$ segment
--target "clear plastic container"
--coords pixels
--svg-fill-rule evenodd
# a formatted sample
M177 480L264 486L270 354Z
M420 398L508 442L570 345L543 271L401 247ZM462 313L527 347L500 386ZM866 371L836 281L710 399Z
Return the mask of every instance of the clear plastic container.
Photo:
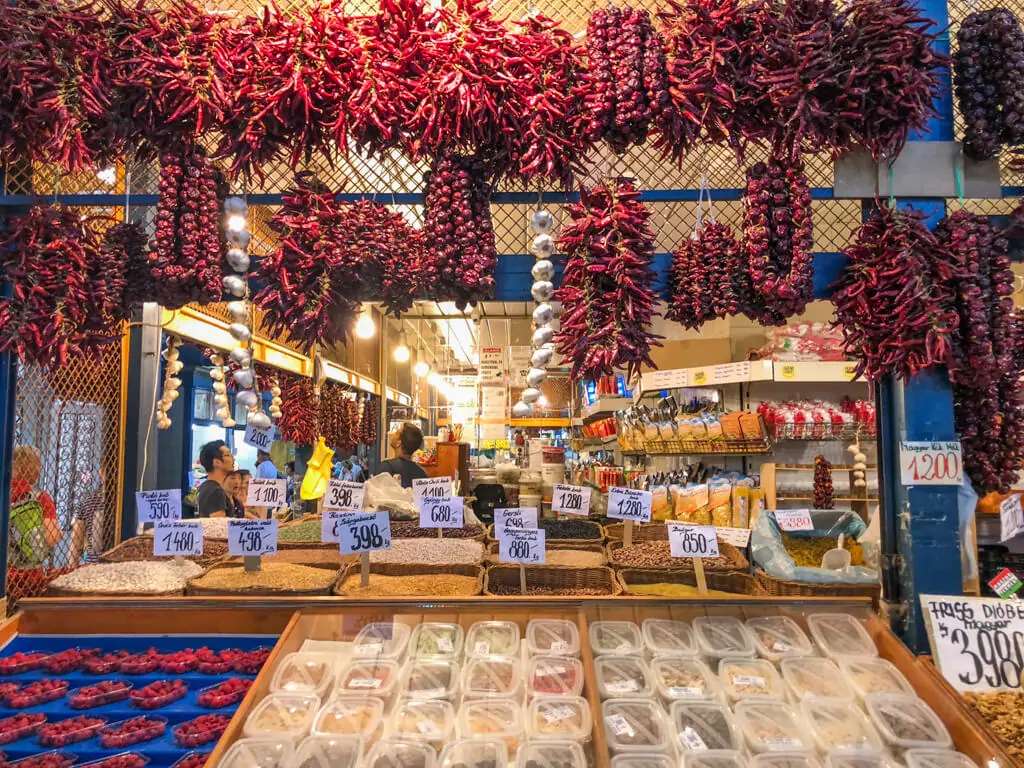
M462 677L462 693L468 699L489 698L514 698L523 690L521 665L518 659L510 657L490 656L470 659L463 670Z
M660 619L647 619L642 622L641 631L645 649L650 656L680 656L695 657L699 652L692 628L689 624L685 622Z
M526 638L528 654L532 656L542 654L577 657L580 652L580 638L576 624L570 621L559 619L533 619L527 626Z
M873 641L861 622L853 616L843 613L833 614L810 614L806 620L812 636L824 654L836 660L847 660L857 658L872 658L878 656L878 651Z
M729 750L719 750L714 751L683 753L682 768L747 768L747 764L740 752Z
M553 656L535 656L527 663L526 684L527 693L531 696L580 696L583 687L584 676L582 663L577 658Z
M439 768L505 768L509 760L506 745L501 739L491 739L468 739L452 741L446 744L439 758Z
M751 633L758 655L772 661L777 661L784 658L805 657L813 654L813 646L806 634L794 620L785 616L765 616L748 619L745 624Z
M456 662L447 660L414 659L408 662L402 673L400 688L401 696L420 700L437 699L453 700L458 691L460 668Z
M313 695L278 693L266 696L251 713L246 720L243 731L245 736L251 738L291 739L294 743L307 735L315 719L321 703L320 697Z
M435 749L428 744L421 741L394 739L385 739L378 742L371 747L363 764L363 768L434 768L437 758Z
M797 712L791 707L781 702L758 700L748 700L737 703L734 709L734 719L752 753L774 752L811 751L813 747Z
M466 701L459 710L456 721L456 731L458 738L498 738L504 741L510 755L514 754L525 739L525 734L521 706L516 702L505 699Z
M520 651L520 630L517 623L503 621L483 621L472 624L465 638L466 657L487 656L518 656Z
M366 658L378 658L401 662L405 654L411 633L409 626L396 622L374 622L363 627L354 639L352 652L355 657Z
M717 702L698 702L676 701L671 706L670 715L676 734L677 744L681 753L710 750L741 750L741 737L732 715L727 707Z
M381 699L370 696L353 697L346 696L333 698L317 714L312 727L312 734L316 736L330 737L355 736L369 740L380 735L384 707Z
M820 751L826 754L835 750L845 752L853 751L882 753L883 749L881 739L859 707L850 700L834 699L815 697L804 701L801 705L801 712Z
M653 688L648 667L639 657L615 656L600 656L595 660L596 682L599 695L603 699L627 697L649 697L653 695Z
M895 762L887 755L880 754L876 755L849 753L834 753L826 757L826 768L899 768Z
M547 742L533 742L522 747L519 751L517 757L516 768L587 768L587 762L582 748L578 743L565 741L549 741Z
M852 700L854 695L845 678L833 662L820 656L796 659L784 659L780 663L782 677L798 701L813 696L825 696Z
M717 678L703 662L697 659L682 657L657 657L650 664L651 678L662 701L668 706L671 702L679 700L694 701L705 701L714 699L720 692Z
M607 654L618 655L640 655L644 647L643 640L640 629L635 623L623 621L594 621L589 626L589 640L592 652L596 657Z
M962 753L948 750L926 749L910 749L903 755L908 768L978 768L975 762Z
M920 748L949 749L953 744L948 732L940 719L923 701L912 696L893 694L873 694L866 698L865 703L868 714L873 724L882 738L897 755L908 749Z
M743 624L733 617L721 616L696 617L692 624L693 630L701 653L709 658L718 659L728 657L753 657L755 653L753 640L749 632Z
M899 670L887 659L870 659L840 660L839 668L848 684L857 695L862 698L872 694L895 694L916 695L914 689Z
M73 753L61 750L51 750L51 751L39 753L28 757L24 757L19 760L6 763L11 767L18 766L21 768L30 768L34 766L47 765L51 768L68 768L73 765L78 761L79 757Z
M218 768L284 768L289 764L294 753L294 745L291 739L265 738L243 738L231 745L218 765Z
M111 682L114 686L106 686L102 691L98 684L93 683L70 691L67 695L68 706L75 710L87 710L124 700L129 698L133 689L133 683L116 680Z
M773 664L763 659L743 658L723 658L719 665L719 679L722 687L730 700L735 701L752 698L768 698L782 700L785 695L785 688Z
M749 768L821 768L821 763L810 754L797 752L777 752L775 753L764 753L753 757L749 763Z
M409 645L410 655L416 658L435 658L451 660L457 660L461 657L464 639L464 631L460 625L452 623L427 622L417 626L413 631Z
M581 697L544 697L533 700L527 709L525 717L525 726L527 737L531 740L568 740L582 743L590 740L593 726L591 710L587 700Z
M78 763L76 768L145 768L151 761L150 757L134 751L126 751L111 756L98 759L85 763ZM53 765L49 765L48 768L57 768L58 762Z
M670 748L670 728L659 705L655 701L648 699L617 699L605 701L602 705L602 717L608 746L611 752L644 752L667 753Z
M286 655L277 668L270 686L270 692L299 693L316 695L324 699L333 681L336 664L336 657L324 654L296 652Z
M78 715L74 717L52 723L44 723L39 726L37 732L37 740L38 744L45 747L62 748L91 739L98 734L99 730L106 726L109 718Z
M362 755L362 742L358 736L319 736L315 735L304 738L287 764L286 768L357 768Z
M622 753L612 758L611 763L611 768L677 768L677 762L666 755L650 754L646 754Z
M336 693L350 695L368 695L387 699L396 690L400 675L400 669L397 663L391 660L379 659L354 659L342 668L337 675Z
M443 700L406 700L397 704L391 717L390 735L396 738L422 740L428 742L437 749L442 747L451 738L455 728L455 711L451 702Z

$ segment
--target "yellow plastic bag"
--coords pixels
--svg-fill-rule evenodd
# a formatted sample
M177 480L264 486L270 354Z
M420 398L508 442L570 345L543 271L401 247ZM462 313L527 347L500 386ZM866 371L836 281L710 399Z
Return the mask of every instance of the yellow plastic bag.
M300 498L304 500L313 500L321 498L325 495L333 467L332 460L335 452L327 447L324 438L320 436L311 458L307 463L306 470L300 490Z

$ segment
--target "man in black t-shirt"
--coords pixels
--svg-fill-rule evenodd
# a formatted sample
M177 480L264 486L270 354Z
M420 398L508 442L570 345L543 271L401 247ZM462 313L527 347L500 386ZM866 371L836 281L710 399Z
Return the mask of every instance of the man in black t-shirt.
M418 464L412 460L413 454L423 446L423 436L421 430L415 425L411 423L405 423L399 430L391 434L389 441L390 446L397 456L382 463L379 468L379 473L388 473L399 476L402 488L411 488L413 479L423 479L428 477L426 471Z
M222 439L205 444L201 449L199 461L207 473L207 478L198 489L197 500L198 517L243 517L236 513L232 499L223 486L229 473L233 471L235 466L234 458L226 443Z

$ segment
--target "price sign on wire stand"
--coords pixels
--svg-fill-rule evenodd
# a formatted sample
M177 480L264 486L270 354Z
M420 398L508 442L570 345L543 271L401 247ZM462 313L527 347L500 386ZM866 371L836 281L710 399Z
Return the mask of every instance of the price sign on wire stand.
M269 452L273 441L274 427L259 428L247 423L243 439L246 444L253 446L262 451Z
M339 545L341 554L363 554L371 551L391 548L391 535L390 520L387 513L356 515L346 520L339 525Z
M333 510L325 510L321 519L321 541L324 543L339 543L339 530L341 525L359 514L358 512L349 512Z
M652 493L648 491L617 487L609 488L608 510L608 517L627 521L642 522L650 522L652 510Z
M431 497L436 498L453 496L453 485L451 477L439 477L437 478L420 478L414 479L412 488L414 497L414 501L418 503L422 497Z
M165 490L143 491L136 492L136 499L138 514L138 522L143 523L167 522L182 519L181 493L180 489Z
M927 485L958 486L963 485L963 470L961 444L959 441L937 441L933 442L921 441L912 442L902 441L900 445L900 466L901 484L905 486Z
M464 524L464 510L462 497L448 497L432 498L424 497L420 502L420 515L419 526L423 528L462 528Z
M785 531L809 531L814 530L814 526L810 510L802 509L797 510L774 510L776 521L781 529Z
M1015 538L1024 532L1024 510L1022 510L1021 498L1020 494L1012 494L1000 504L1000 516L1001 532L1000 541L1004 542Z
M275 508L284 505L286 501L286 479L275 479L253 478L249 483L246 500L246 506Z
M668 529L670 548L672 557L683 558L714 558L719 557L719 551L717 533L715 526L702 526L679 524L669 524Z
M531 529L537 529L538 525L537 508L495 508L494 513L494 522L495 534L499 534L504 528Z
M155 523L153 534L154 556L202 556L204 547L203 542L203 525L197 521L162 521Z
M499 539L499 562L518 563L522 565L543 565L546 561L546 531L540 530L506 528L501 531Z
M254 557L276 554L278 549L278 520L262 520L228 519L228 533L229 555L236 556Z
M591 491L589 487L576 486L561 484L555 484L553 489L552 504L552 511L558 513L587 516L589 515Z
M365 484L351 481L337 480L332 479L328 483L328 487L324 499L324 509L329 510L353 512L360 511L363 506L365 491Z

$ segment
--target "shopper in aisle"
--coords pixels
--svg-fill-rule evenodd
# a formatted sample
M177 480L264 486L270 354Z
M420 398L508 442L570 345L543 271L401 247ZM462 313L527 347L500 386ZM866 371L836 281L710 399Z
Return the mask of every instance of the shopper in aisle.
M286 500L289 505L292 503L294 495L295 479L295 461L290 461L286 463L285 469L286 489Z
M271 459L270 453L262 450L257 450L257 464L255 477L261 479L280 479L281 475L276 466Z
M413 454L423 446L423 436L420 428L411 423L404 423L402 427L391 434L389 438L389 445L392 451L396 456L383 462L380 466L379 473L388 473L398 476L403 488L411 488L414 479L424 479L428 477L426 471L412 460Z
M20 445L14 447L12 455L12 478L10 492L9 542L8 561L8 600L12 606L21 598L42 595L54 573L47 577L44 567L63 534L58 522L55 503L51 495L37 487L42 470L41 454L33 447Z
M235 470L235 460L226 443L222 439L206 443L201 449L199 460L207 474L207 478L199 488L197 496L197 512L199 517L235 517L233 499L225 489L225 483L229 473Z
M252 475L247 469L239 469L237 472L238 478L236 483L232 492L234 505L238 517L243 517L249 519L260 519L266 516L261 509L247 506L247 502L249 485Z

